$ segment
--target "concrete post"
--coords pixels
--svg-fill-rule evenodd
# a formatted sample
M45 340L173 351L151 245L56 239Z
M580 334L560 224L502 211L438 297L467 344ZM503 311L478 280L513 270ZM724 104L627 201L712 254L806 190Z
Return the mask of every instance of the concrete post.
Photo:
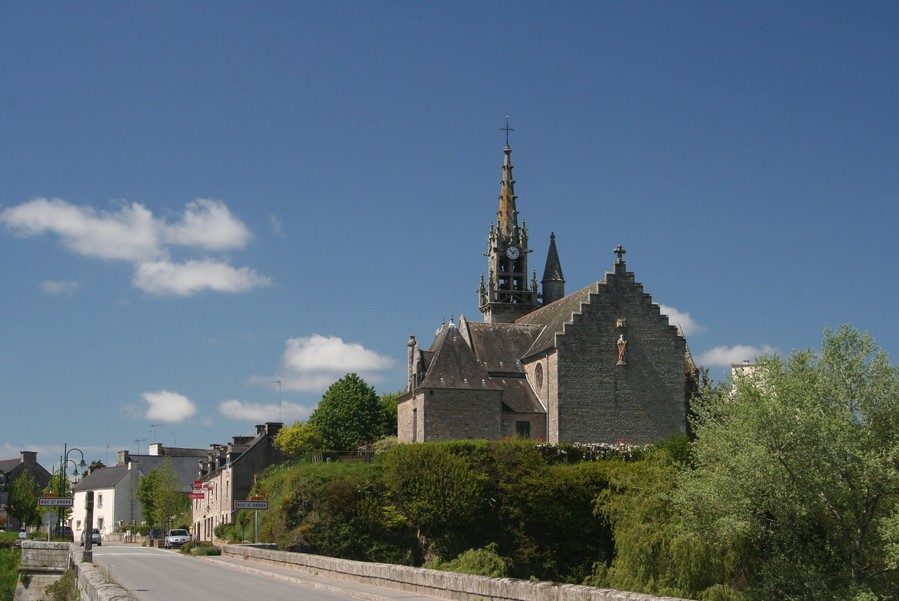
M85 519L85 526L83 531L84 539L84 549L82 557L82 562L88 562L92 563L92 540L93 520L94 498L94 491L87 491L85 505L86 514Z

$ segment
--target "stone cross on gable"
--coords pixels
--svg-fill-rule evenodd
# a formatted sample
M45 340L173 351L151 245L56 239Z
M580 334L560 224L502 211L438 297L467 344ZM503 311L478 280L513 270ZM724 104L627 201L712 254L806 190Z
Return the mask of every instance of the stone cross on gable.
M617 255L617 262L623 262L623 256L627 251L623 248L621 244L620 244L614 249L613 253Z

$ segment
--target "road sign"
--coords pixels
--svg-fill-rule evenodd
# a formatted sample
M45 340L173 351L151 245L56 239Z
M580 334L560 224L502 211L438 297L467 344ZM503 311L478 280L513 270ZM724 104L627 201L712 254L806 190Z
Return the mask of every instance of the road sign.
M267 510L269 507L268 501L239 500L234 500L234 509L237 510L243 509L258 510Z
M202 489L203 487L203 481L201 480L195 480L193 484L193 488L196 489Z
M39 498L38 506L43 507L73 507L74 503L74 499L71 497L48 497L44 496Z
M51 511L47 511L42 517L42 523L51 527L56 525L58 521L58 517L56 513Z
M203 492L192 492L188 495L190 499L203 499L205 496Z

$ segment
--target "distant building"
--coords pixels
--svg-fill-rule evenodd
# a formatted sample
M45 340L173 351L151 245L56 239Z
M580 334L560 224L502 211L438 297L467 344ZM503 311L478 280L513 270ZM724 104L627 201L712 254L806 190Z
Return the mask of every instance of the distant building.
M71 517L71 525L77 541L86 525L85 497L88 491L94 491L94 527L99 529L103 535L126 530L132 525L142 525L145 520L141 504L135 497L141 478L154 469L161 469L166 458L170 461L179 484L179 488L185 495L192 489L196 474L197 459L206 454L205 449L165 447L160 443L150 444L148 455L131 455L126 449L118 452L117 466L100 468L91 471L74 486L74 505Z
M487 277L482 273L477 297L484 322L469 322L463 315L458 324L442 324L430 348L422 348L413 335L408 342L408 381L405 393L398 399L398 441L411 442L463 439L495 439L518 436L555 442L643 443L687 432L688 398L696 386L697 374L684 337L625 267L625 249L618 245L613 268L604 278L567 296L555 236L551 236L540 290L535 272L528 271L529 235L524 221L519 225L509 144L505 146L497 223L490 225L487 240Z
M203 497L192 500L193 535L200 540L215 541L214 528L219 525L233 522L234 500L247 500L257 476L268 467L284 461L286 457L274 444L274 437L284 424L277 422L271 422L256 426L255 436L235 436L228 445L213 444L199 463L199 488L194 492Z
M18 478L27 472L35 480L35 493L39 494L50 482L52 475L37 462L37 452L31 451L21 451L19 458L0 460L0 525L9 530L19 530L22 525L19 520L7 513L8 495L12 485Z

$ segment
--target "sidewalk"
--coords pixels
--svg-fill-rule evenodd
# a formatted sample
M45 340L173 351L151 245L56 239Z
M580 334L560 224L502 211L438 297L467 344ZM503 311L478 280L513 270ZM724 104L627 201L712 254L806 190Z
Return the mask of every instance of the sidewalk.
M348 580L330 578L319 576L296 569L271 565L249 559L223 555L221 556L210 556L196 557L197 560L208 561L252 573L269 576L276 579L351 597L365 601L446 601L436 597L423 596L419 594L375 586Z

